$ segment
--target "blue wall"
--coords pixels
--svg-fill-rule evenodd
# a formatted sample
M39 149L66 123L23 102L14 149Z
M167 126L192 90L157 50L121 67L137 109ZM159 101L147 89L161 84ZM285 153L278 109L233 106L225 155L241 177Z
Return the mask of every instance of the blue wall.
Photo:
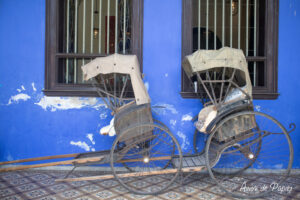
M42 92L44 84L45 14L45 2L40 0L0 0L0 130L0 161L40 156L97 150L109 149L114 138L99 135L100 128L108 124L111 118L110 111L103 107L99 100L84 98L71 99L67 98L45 98ZM180 95L181 37L181 0L145 0L144 7L144 47L143 51L144 57L143 63L145 76L145 83L149 85L149 92L152 99L152 105L165 105L165 109L155 109L154 116L167 124L180 142L185 152L191 150L192 144L193 126L191 122L181 120L188 115L193 116L200 110L201 106L198 100L182 99ZM300 84L298 80L300 63L299 49L300 41L300 2L295 0L284 1L280 0L279 39L279 98L275 100L255 100L254 104L262 111L272 115L287 127L290 122L295 122L299 127L300 121L298 114L300 110L299 101L300 95L298 91ZM295 151L294 168L300 168L300 137L299 128L291 135ZM93 140L88 139L87 134L93 134ZM84 149L77 145L85 144Z

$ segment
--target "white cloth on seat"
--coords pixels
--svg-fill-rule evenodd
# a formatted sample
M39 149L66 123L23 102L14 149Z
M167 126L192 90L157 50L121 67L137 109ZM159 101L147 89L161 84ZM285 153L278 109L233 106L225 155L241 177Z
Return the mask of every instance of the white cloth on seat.
M101 128L100 130L100 134L103 135L107 135L112 136L116 135L115 129L114 126L114 118L111 119L113 120L111 120L109 125Z
M240 91L238 88L233 88L228 94L225 99L224 103L226 104L240 100L245 99L246 97L246 95L241 91L242 89L244 92L246 89L245 85L244 87L240 88L241 89Z
M217 113L216 109L214 105L211 105L206 107L201 110L198 116L198 121L196 122L195 123L196 128L201 132L206 133L206 129L207 127L213 120L217 115Z

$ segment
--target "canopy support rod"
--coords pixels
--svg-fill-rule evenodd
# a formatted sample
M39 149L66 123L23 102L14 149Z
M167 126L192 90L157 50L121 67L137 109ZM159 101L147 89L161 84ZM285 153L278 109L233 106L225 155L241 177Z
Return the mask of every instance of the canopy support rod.
M128 75L126 75L126 78L123 84L122 91L121 92L120 99L122 102L123 104L124 100L123 102L123 97L124 91L126 87L128 79Z
M206 86L205 85L205 84L202 79L200 75L199 76L199 72L197 72L197 76L200 81L202 84L202 85L210 99L216 107L216 102L213 101L213 99L210 94Z
M101 89L96 86L94 82L92 82L92 86L96 88L96 91L102 100L108 108L112 109L112 107L110 105L110 103L109 105L103 96L101 92Z
M104 85L105 93L107 95L107 99L108 99L111 105L111 107L113 107L112 111L113 110L115 110L114 104L113 104L111 100L108 92L106 91L108 91L106 85L104 78L100 75L101 79L102 80Z
M237 69L234 69L231 77L229 81L229 84L226 90L226 92L223 100L222 102L223 104L229 92L229 90L233 81L232 81L234 77L236 70Z
M221 103L222 99L223 89L224 88L225 76L226 67L224 67L223 70L222 77L222 81L220 95L219 103Z
M210 72L206 71L206 76L209 82L210 87L212 91L213 97L216 103L217 103L216 94L215 96L214 87L213 86L210 78L209 73Z

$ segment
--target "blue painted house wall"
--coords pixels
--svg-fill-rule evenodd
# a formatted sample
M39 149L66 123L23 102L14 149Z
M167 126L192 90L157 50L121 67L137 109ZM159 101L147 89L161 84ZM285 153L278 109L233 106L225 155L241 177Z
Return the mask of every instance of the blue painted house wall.
M110 120L110 111L102 106L100 101L88 103L91 99L85 98L76 99L80 102L68 108L61 104L71 99L65 98L51 105L42 104L45 98L42 91L44 85L45 47L45 0L0 0L0 152L0 161L40 156L97 150L102 150L110 148L114 138L100 135L99 131L102 126L106 126ZM165 105L167 109L156 109L154 116L167 124L178 139L185 152L189 151L192 147L192 137L194 129L191 121L181 120L188 115L194 116L200 110L201 106L198 100L182 99L180 95L181 76L180 72L181 62L181 0L144 0L144 9L143 68L146 75L144 80L149 86L149 92L152 99L152 105ZM295 122L299 127L300 121L299 113L300 83L299 79L300 69L300 2L296 0L280 0L279 31L278 86L280 95L277 100L255 100L254 104L263 111L277 118L286 128L290 122ZM299 128L291 134L295 153L294 168L300 168L300 135ZM93 140L88 139L87 134L93 134ZM18 100L21 93L23 98ZM77 145L82 145L86 150Z

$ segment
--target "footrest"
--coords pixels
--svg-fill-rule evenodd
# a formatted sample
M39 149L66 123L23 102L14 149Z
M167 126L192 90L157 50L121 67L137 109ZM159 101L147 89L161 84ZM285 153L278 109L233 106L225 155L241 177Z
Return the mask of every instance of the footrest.
M82 153L76 156L75 158L77 159L93 157L102 157L104 158L100 161L94 162L78 163L74 164L74 166L81 166L95 164L102 164L109 163L110 161L110 150L102 150L104 151L100 151L92 152Z

